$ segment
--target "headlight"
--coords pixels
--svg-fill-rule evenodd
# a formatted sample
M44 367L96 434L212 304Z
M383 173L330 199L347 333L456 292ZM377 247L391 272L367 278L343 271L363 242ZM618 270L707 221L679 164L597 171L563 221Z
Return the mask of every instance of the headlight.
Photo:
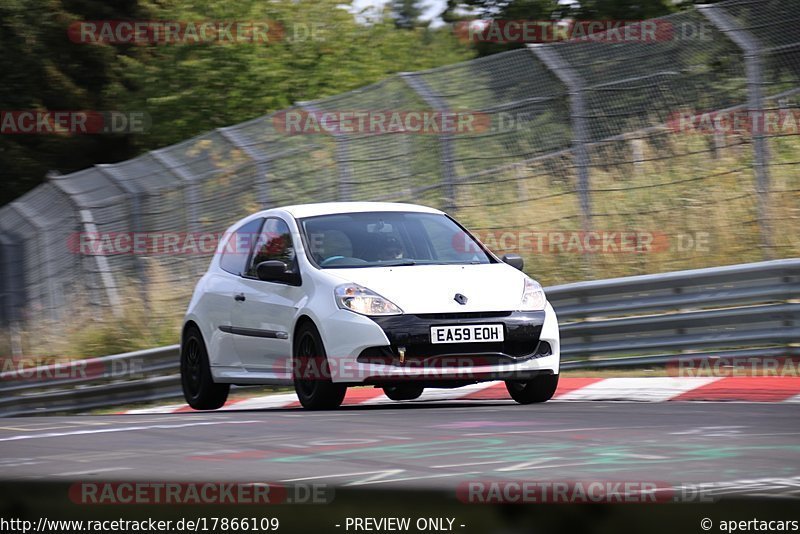
M398 315L403 313L401 309L392 302L367 288L356 284L345 284L335 288L335 296L338 307L364 315Z
M533 311L544 310L546 303L546 298L542 286L533 279L526 277L520 306L520 311Z

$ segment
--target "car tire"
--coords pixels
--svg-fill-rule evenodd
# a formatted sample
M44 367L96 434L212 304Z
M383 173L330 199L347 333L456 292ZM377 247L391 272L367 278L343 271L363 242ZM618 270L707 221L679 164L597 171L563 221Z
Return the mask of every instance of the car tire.
M293 367L295 371L294 382L295 391L302 406L307 409L314 410L334 409L340 406L345 396L347 387L343 385L332 383L330 369L322 339L316 327L311 323L305 322L296 330L294 338L294 357L295 361Z
M558 386L559 376L557 373L552 375L541 375L527 381L506 381L506 387L513 400L520 404L528 404L546 402L552 398Z
M202 335L197 327L189 327L186 332L182 342L180 362L181 383L185 400L195 410L212 410L222 407L226 402L230 388L230 384L223 384L215 383L211 374L208 355Z
M391 386L387 386L383 387L384 394L390 399L396 401L400 401L413 400L419 398L422 394L424 390L424 387L420 385L410 384L401 384L403 385Z

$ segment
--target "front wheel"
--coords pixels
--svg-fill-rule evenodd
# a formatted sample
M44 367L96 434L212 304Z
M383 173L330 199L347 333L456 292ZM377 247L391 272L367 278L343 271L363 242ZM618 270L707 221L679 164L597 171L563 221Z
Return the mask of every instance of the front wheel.
M422 386L411 384L402 384L404 385L390 386L383 387L384 394L390 399L396 401L413 400L419 398L424 391L424 387Z
M200 331L195 327L190 327L184 337L181 350L180 367L182 389L186 402L195 410L212 410L222 407L226 402L230 388L230 384L219 384L214 382L211 374L208 354Z
M512 399L521 404L528 404L546 402L552 398L558 386L559 377L558 373L553 375L541 375L527 381L506 381L506 387Z
M294 380L295 391L302 406L307 409L317 410L334 409L341 405L345 396L347 387L332 382L330 367L321 337L315 326L310 323L305 323L297 329L295 336L294 353L295 363L294 367L296 374Z

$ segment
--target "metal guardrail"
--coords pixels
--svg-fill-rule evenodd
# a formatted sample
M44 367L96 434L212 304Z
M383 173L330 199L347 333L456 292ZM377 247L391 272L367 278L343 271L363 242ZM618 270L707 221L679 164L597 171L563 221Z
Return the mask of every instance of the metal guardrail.
M0 373L0 416L11 416L44 413L82 411L177 397L181 393L179 373L179 344L157 348L38 367Z
M713 268L576 283L548 288L546 292L559 317L564 368L595 368L662 364L681 358L696 358L705 355L732 355L745 349L749 355L791 355L800 340L800 259L790 259Z
M800 258L576 283L547 288L546 292L559 317L562 345L562 369L609 369L663 366L673 361L724 358L774 358L800 356ZM89 410L180 396L178 344L164 347L73 362L69 365L44 367L0 374L0 416Z

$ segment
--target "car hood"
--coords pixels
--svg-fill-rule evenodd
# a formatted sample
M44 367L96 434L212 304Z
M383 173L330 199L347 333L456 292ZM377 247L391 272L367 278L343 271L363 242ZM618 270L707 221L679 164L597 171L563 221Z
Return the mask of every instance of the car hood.
M397 305L406 313L448 313L490 311L512 311L518 309L524 286L525 274L503 263L473 265L424 265L389 267L377 267L329 270L328 272L347 281L359 284L385 297ZM457 292L467 297L467 304L460 304L454 299Z

